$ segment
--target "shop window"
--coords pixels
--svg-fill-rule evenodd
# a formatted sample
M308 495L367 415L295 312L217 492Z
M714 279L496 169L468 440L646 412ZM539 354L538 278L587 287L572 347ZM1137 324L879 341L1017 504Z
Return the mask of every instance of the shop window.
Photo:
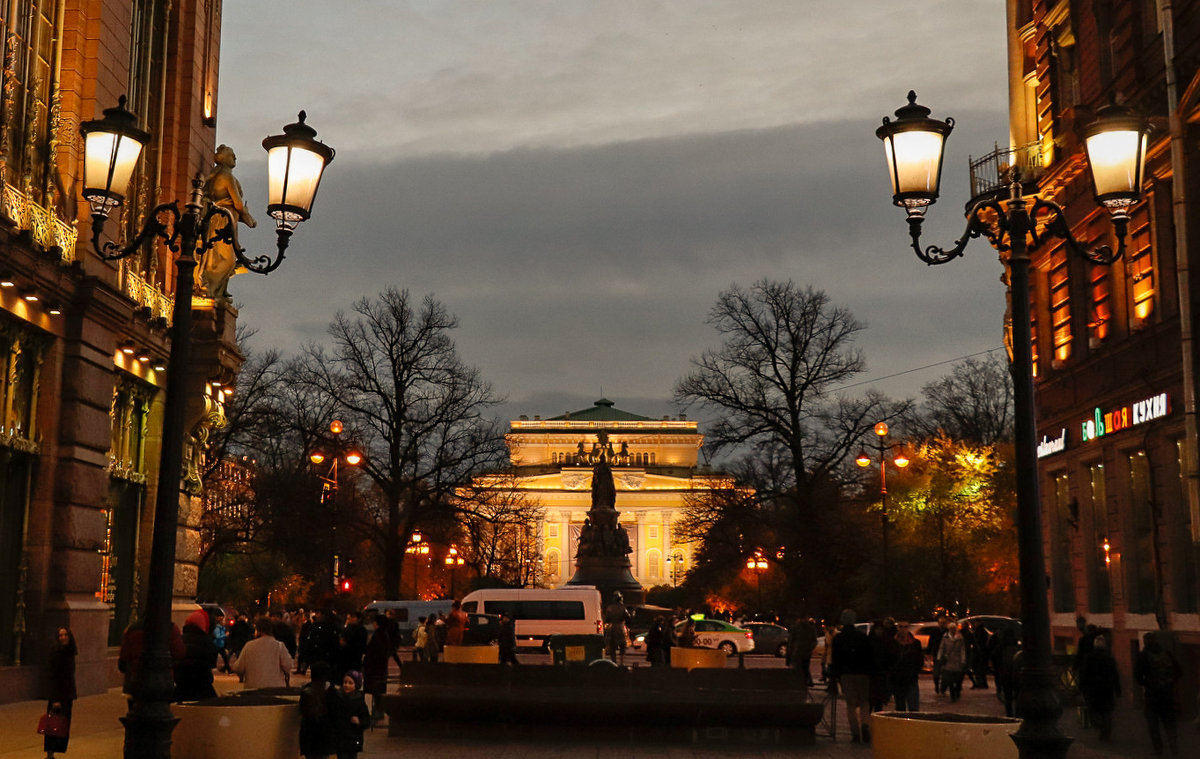
M1151 613L1155 611L1157 595L1154 567L1155 558L1153 541L1154 527L1154 518L1148 458L1143 450L1128 456L1129 466L1129 493L1131 537L1123 559L1126 568L1128 593L1127 606L1129 611L1137 613Z
M1064 473L1055 477L1053 518L1051 525L1051 544L1055 546L1055 550L1051 552L1051 568L1053 604L1055 612L1070 613L1075 611L1074 583L1071 563L1069 530L1072 517L1072 508L1068 476Z
M1104 464L1094 464L1089 467L1091 506L1090 521L1087 532L1089 545L1085 553L1086 570L1088 575L1088 610L1094 613L1107 613L1112 611L1111 582L1108 551L1104 548L1105 543L1110 540L1108 517L1108 508Z
M1197 611L1197 570L1196 563L1192 558L1193 547L1191 542L1192 518L1188 497L1185 461L1185 442L1181 439L1176 442L1179 477L1178 524L1169 530L1171 538L1171 551L1175 559L1172 563L1175 569L1172 585L1174 589L1173 598L1176 611L1186 613L1193 613Z

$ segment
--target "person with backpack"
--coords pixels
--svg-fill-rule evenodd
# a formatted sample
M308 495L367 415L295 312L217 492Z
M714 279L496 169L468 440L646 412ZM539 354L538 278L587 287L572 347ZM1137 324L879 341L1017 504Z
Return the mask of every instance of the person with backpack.
M1134 668L1134 679L1144 690L1145 715L1155 755L1163 755L1162 731L1166 733L1167 743L1173 755L1179 755L1179 746L1177 725L1178 711L1175 695L1175 688L1182 674L1182 669L1171 652L1162 647L1155 632L1151 631L1144 634L1144 645L1137 657Z

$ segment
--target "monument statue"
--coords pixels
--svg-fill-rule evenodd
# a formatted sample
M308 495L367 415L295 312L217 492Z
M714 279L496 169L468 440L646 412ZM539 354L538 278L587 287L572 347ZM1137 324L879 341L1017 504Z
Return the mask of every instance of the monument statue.
M619 522L619 514L615 508L616 488L608 456L602 453L594 465L591 489L591 507L581 529L576 555L576 572L567 585L594 585L601 591L602 599L607 600L619 592L626 603L639 604L644 598L644 589L632 575L629 555L632 551L628 534ZM602 452L606 446L612 451L605 437L599 445Z
M240 182L234 177L232 170L236 165L236 156L232 148L226 145L220 145L215 152L213 168L206 179L205 188L206 195L212 204L229 209L236 220L251 228L256 227L256 221L245 207ZM231 299L227 291L227 284L237 265L237 260L231 243L221 240L214 243L205 255L202 263L198 270L200 288L210 298L216 301L229 303ZM224 215L218 214L213 218L211 232L217 232L230 223Z

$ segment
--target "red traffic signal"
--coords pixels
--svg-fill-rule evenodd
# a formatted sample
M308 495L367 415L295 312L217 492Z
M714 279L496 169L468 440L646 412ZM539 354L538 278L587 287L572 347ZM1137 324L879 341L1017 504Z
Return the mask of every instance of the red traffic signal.
M352 580L349 578L343 578L340 580L339 587L340 591L344 593L350 593L352 590Z

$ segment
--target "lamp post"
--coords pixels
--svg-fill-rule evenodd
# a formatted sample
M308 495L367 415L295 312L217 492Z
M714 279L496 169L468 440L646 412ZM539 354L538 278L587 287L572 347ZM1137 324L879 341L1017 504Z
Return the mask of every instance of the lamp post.
M762 609L761 592L761 573L768 568L768 563L763 553L761 548L755 550L754 555L747 560L746 565L754 574L756 581L756 593L758 610L760 613Z
M110 241L100 241L108 215L122 205L138 159L150 135L136 126L136 117L124 108L126 99L121 97L117 107L104 110L104 118L81 124L85 153L83 196L91 205L94 250L104 260L122 259L142 249L143 244L158 238L176 254L176 289L173 309L162 439L146 596L143 610L144 634L141 666L132 674L130 709L122 721L126 728L124 754L127 759L164 759L170 756L171 732L176 722L169 707L173 689L169 643L186 416L187 390L184 386L190 358L191 306L196 259L220 243L229 245L239 262L253 272L267 274L279 266L295 226L309 217L323 169L333 158L335 151L314 139L316 131L304 124L304 112L297 123L284 127L284 134L266 138L270 189L268 211L277 223L277 256L247 257L237 241L236 216L229 208L210 202L199 178L193 180L192 194L181 213L177 201L156 205L131 243L123 248Z
M404 551L408 554L413 555L414 573L414 597L420 600L419 589L419 571L421 558L429 554L429 544L425 541L423 536L419 530L413 532L408 545Z
M455 591L456 568L466 563L455 545L451 545L444 560L447 567L449 567L451 580L450 589L450 595L452 599L456 598Z
M886 453L897 446L884 443L889 430L886 422L878 422L873 429L877 439L873 446L879 454L881 508L882 549L884 588L884 598L888 611L893 611L892 585L889 562L889 516L886 477ZM903 469L908 465L909 461L903 453L893 453L892 460L894 466ZM870 466L872 459L864 452L859 452L855 460L858 466L864 468Z
M666 563L669 565L669 569L672 582L672 587L677 587L677 575L682 566L684 560L682 554L676 553L666 557Z
M327 475L319 477L322 483L321 498L321 505L331 504L332 513L330 551L331 586L336 590L342 590L340 583L340 566L337 535L339 519L337 495L339 487L338 469L340 460L351 466L357 466L362 460L362 455L355 450L343 450L338 442L338 438L343 431L343 423L335 419L329 424L329 430L333 438L332 448L333 452L329 454L321 450L314 450L309 457L313 465L321 465L328 457L332 460Z
M1037 466L1029 276L1030 252L1048 237L1061 238L1072 252L1100 265L1110 264L1124 252L1130 208L1140 200L1148 131L1148 124L1128 109L1112 105L1099 110L1096 120L1084 133L1096 201L1109 210L1117 240L1116 252L1107 246L1086 251L1072 236L1061 206L1039 197L1026 198L1018 170L1014 170L1007 198L984 197L967 210L967 229L949 250L931 246L923 250L920 244L921 225L928 207L937 200L945 139L953 128L953 119L942 121L929 118L930 110L917 104L915 93L909 91L907 105L897 110L895 122L885 117L876 134L883 141L891 177L894 203L906 209L913 250L928 265L945 263L961 255L970 238L985 236L1007 260L1012 322L1012 374L1014 386L1015 440L1019 559L1022 594L1023 650L1017 713L1024 719L1013 738L1022 759L1064 757L1071 741L1057 726L1062 710L1054 685L1051 658L1050 626Z

